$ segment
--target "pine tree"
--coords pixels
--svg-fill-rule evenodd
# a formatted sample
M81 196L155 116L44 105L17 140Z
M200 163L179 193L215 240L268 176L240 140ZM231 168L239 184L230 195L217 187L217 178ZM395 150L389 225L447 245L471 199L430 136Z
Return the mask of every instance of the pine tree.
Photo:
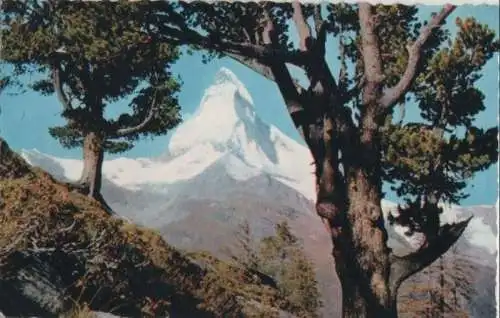
M67 121L65 126L49 128L50 134L66 148L83 147L84 167L77 188L91 197L105 203L100 192L102 180L102 165L105 152L118 153L131 149L138 137L164 134L180 122L180 109L176 95L180 88L178 80L169 71L170 66L179 56L179 52L175 47L158 41L150 28L152 20L158 18L150 15L144 5L137 3L38 1L23 1L7 0L2 2L2 61L14 67L12 78L35 73L39 79L29 88L44 95L56 95L62 107L61 115ZM114 119L109 118L106 109L115 102L130 99L127 111Z
M472 296L475 292L474 287L474 272L476 269L472 261L460 254L456 248L452 248L448 253L441 257L430 266L420 273L411 278L408 282L404 284L401 292L399 304L399 310L401 317L406 317L410 318L415 317L433 318L450 317L469 317L470 315L468 307Z
M267 281L274 280L274 284L279 290L281 295L289 301L288 310L301 317L318 317L318 311L321 306L320 295L313 265L306 256L298 239L292 232L286 220L276 225L274 235L262 238L258 243L252 232L248 221L244 221L239 227L236 238L236 245L226 251L233 261L256 274Z
M313 264L308 260L298 239L292 232L287 222L284 221L276 225L275 230L276 232L274 236L266 237L261 240L260 248L261 270L264 273L274 278L282 295L288 299L296 313L309 317L318 317L318 311L321 306L320 295L318 288L318 283L316 278Z
M453 245L463 232L470 220L439 226L440 202L458 202L468 194L464 192L467 182L478 171L484 170L497 161L497 127L486 129L475 126L474 119L484 108L484 94L475 86L483 68L499 49L499 43L493 31L472 18L457 19L458 32L453 36L441 26L455 9L454 5L446 5L426 22L419 21L415 6L356 4L303 4L296 1L291 3L262 2L258 3L223 2L217 4L200 2L151 4L151 10L171 17L169 22L156 24L162 38L168 42L208 51L208 58L224 56L234 59L266 78L275 82L293 121L309 148L314 159L317 184L316 210L331 235L334 248L335 267L342 286L343 317L396 317L396 297L401 283L435 261ZM387 234L381 208L383 182L389 182L405 204L393 220L425 234L427 240L418 251L402 257L394 255L387 245ZM409 99L415 100L422 117L412 122L397 117L398 106L403 114ZM337 69L330 68L326 55L326 39L338 44L337 56L339 61ZM290 71L291 65L302 70L308 81L302 83L293 78ZM291 40L294 34L298 38L297 45Z
M250 223L246 220L237 226L238 228L235 234L236 242L231 248L227 248L223 251L233 260L248 269L258 270L260 265L260 259L258 254L256 245L257 245L256 239L253 234L251 228Z

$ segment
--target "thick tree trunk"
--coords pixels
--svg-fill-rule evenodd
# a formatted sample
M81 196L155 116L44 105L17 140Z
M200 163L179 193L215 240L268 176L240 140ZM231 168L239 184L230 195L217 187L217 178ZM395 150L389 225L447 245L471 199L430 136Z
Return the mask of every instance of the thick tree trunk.
M397 317L396 302L396 295L391 294L389 277L390 271L389 249L386 244L387 234L383 227L383 220L380 194L376 187L369 184L368 179L363 173L359 172L357 176L348 185L349 206L345 226L332 236L334 247L333 253L335 260L337 274L342 285L343 299L343 317Z
M84 164L82 174L78 183L89 197L96 199L99 198L102 184L102 167L104 155L103 141L97 133L91 132L84 137L83 152Z
M342 317L346 318L355 317L384 317L393 318L397 317L397 305L396 301L397 295L392 295L390 290L388 277L389 265L385 265L381 262L373 261L373 258L378 256L383 260L385 255L378 255L377 250L379 250L378 243L374 242L372 248L363 250L354 250L351 252L346 251L339 247L334 247L334 254L336 269L342 288ZM344 245L356 245L356 243Z
M342 318L356 318L365 317L376 318L380 317L389 318L394 318L398 317L397 310L397 305L395 300L383 306L374 305L369 303L365 298L360 291L359 281L355 280L353 285L346 286L344 283L342 286Z
M104 140L98 133L90 132L85 135L83 145L83 152L84 164L81 176L77 184L79 191L87 196L96 200L102 204L104 209L109 213L113 213L111 208L106 202L101 194L102 180L102 168L104 156Z

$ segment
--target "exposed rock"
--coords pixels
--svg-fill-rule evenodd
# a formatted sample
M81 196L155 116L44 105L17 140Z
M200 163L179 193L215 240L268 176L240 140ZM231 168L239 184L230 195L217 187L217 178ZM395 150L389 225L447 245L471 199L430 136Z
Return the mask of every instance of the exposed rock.
M3 302L0 306L3 312L9 316L31 316L36 315L49 316L59 312L63 312L68 305L64 300L64 294L65 286L63 278L47 259L47 255L39 254L39 255L22 252L15 252L6 260L7 266L3 267L0 278L0 298ZM60 262L63 259L53 259Z

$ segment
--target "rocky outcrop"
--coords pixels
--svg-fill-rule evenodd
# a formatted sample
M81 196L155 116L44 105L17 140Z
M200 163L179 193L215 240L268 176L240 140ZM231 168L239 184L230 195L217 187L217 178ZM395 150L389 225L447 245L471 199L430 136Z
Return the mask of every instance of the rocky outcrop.
M51 261L47 259L47 255L36 255L31 253L21 252L13 253L5 262L9 265L2 268L0 283L0 298L3 302L0 306L3 312L8 316L29 316L40 315L46 317L65 311L70 305L64 301L65 296L64 294L65 286L64 278L53 265ZM62 261L62 258L56 261Z

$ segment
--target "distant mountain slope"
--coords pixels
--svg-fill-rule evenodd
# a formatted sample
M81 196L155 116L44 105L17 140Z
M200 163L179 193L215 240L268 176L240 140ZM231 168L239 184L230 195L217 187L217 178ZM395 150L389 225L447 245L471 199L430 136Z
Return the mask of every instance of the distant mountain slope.
M317 264L324 295L338 299L339 293L330 254L331 244L322 225L313 210L314 186L312 159L308 149L281 132L277 128L262 121L255 112L251 96L240 81L228 69L222 69L217 75L213 85L207 89L197 112L176 130L164 155L159 158L122 158L105 161L103 171L105 180L103 190L104 197L114 209L137 222L160 229L169 242L183 248L194 249L207 249L217 252L225 245L230 245L235 225L248 218L258 236L271 234L272 224L281 218L287 218L302 240L311 257ZM496 245L495 206L463 207L445 207L443 223L464 218L471 213L477 216L470 224L459 243L463 252L473 255L481 264L495 267ZM74 180L78 178L83 164L78 160L56 158L36 151L23 151L24 158L32 164L41 166L59 177ZM411 249L418 237L408 238L403 235L404 228L398 227L389 229L389 245L403 254ZM383 208L386 213L396 207L395 203L384 201ZM338 313L338 307L332 306L324 311L327 317Z
M103 210L98 202L78 193L40 169L33 169L8 147L4 140L0 138L0 316L19 317L90 317L91 310L113 313L122 317L158 316L187 317L292 317L286 310L304 317L304 311L298 311L290 306L276 288L253 275L248 269L237 267L206 254L182 253L165 242L156 232L113 217Z

